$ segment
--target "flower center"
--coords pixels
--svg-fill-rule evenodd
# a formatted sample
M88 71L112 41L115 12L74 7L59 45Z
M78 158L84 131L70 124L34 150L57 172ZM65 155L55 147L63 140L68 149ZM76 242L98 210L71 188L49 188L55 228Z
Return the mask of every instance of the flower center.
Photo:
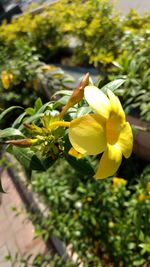
M118 140L120 132L122 127L121 123L121 119L116 113L112 112L109 117L106 124L107 141L108 143L112 145L116 143Z

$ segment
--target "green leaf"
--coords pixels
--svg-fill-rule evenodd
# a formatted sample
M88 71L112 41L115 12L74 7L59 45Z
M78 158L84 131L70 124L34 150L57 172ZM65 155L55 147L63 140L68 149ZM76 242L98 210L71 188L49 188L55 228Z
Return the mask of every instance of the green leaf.
M41 98L40 97L38 98L37 99L35 103L35 108L37 112L40 108L41 108L43 104Z
M18 106L13 106L3 111L0 115L0 120L1 120L10 112L15 109L24 109L22 107Z
M13 122L12 127L15 128L22 122L22 119L26 116L26 112L24 112Z
M36 121L44 116L44 113L38 114L38 113L32 116L23 122L30 124L29 123L35 122L33 123L37 122ZM20 125L19 129L21 130L25 127L23 125Z
M56 157L56 159L52 159L52 157L48 156L50 157L45 158L42 162L43 167L44 165L45 170L49 169L55 162L57 159Z
M35 109L34 109L30 107L25 109L26 114L31 116L36 114L36 113Z
M12 128L7 128L3 130L0 130L0 138L6 138L16 136L24 137L24 136L18 129Z
M15 147L16 146L12 147L12 153L16 158L24 167L25 169L30 170L36 170L43 171L45 170L40 160L33 151L29 148L25 148Z
M78 116L76 117L80 117L84 115L88 114L93 110L89 107L82 107L78 109L76 115Z
M144 250L145 251L150 253L150 243L142 243L144 244L140 244L139 247L143 248Z
M66 77L61 81L64 83L74 83L75 81L75 80L72 76L68 76Z
M54 109L55 109L61 105L66 105L67 101L68 103L69 98L70 97L66 95L64 96L57 101L56 101L54 105Z
M111 82L110 82L101 88L102 91L106 94L108 89L114 92L114 91L122 85L125 81L125 79L118 79L116 80L115 80Z
M65 141L65 146L64 144L65 149L64 151L64 155L69 164L76 170L81 174L84 175L89 176L93 176L94 174L94 170L89 160L87 159L89 158L77 159L74 157L69 155L68 153L71 147L71 146L68 136L66 135L64 139Z
M71 96L73 92L72 90L59 90L61 91L56 91L58 92L54 93L52 97L57 96L55 95L60 95Z

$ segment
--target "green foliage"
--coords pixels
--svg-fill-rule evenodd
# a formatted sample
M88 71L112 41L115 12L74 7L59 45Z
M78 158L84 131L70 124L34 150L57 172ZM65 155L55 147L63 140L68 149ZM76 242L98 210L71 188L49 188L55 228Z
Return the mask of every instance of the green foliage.
M54 254L54 252L50 250L46 253L44 254L46 255L38 254L37 256L33 257L32 253L27 256L21 256L17 253L13 256L11 255L11 251L5 258L6 262L9 262L11 265L11 267L17 267L18 263L19 265L19 267L56 267L76 267L76 266L71 260L65 261L63 258L56 254Z
M118 57L114 63L115 66L110 70L110 74L108 73L109 80L112 80L117 77L120 78L125 78L125 83L116 92L121 98L126 112L132 114L130 113L137 115L146 121L150 123L150 107L149 103L150 95L150 73L149 69L150 61L150 48L149 44L150 32L146 30L140 33L129 31L125 32L121 48L120 47L121 53Z
M42 62L53 62L60 61L72 37L75 42L75 46L72 57L69 62L84 65L94 65L101 71L101 77L99 84L104 92L109 88L119 95L127 113L134 113L150 123L150 80L149 76L150 54L150 48L149 44L150 36L149 28L150 24L149 14L142 17L135 12L130 12L126 17L121 19L114 11L112 6L108 0L100 0L76 1L63 0L53 4L50 8L46 8L42 14L33 15L26 13L20 17L15 19L9 24L4 23L0 28L0 70L1 74L0 89L1 98L0 103L2 108L9 107L6 111L2 111L0 115L0 123L6 121L8 117L17 108L10 105L23 105L25 109L10 126L7 120L7 129L0 130L0 137L2 143L11 139L26 138L27 143L29 139L38 140L37 146L25 147L7 147L8 151L15 155L29 173L33 170L38 170L38 174L34 171L32 183L34 190L38 192L50 209L46 219L42 218L42 222L36 219L36 231L47 238L52 234L56 234L68 245L72 244L72 249L77 253L78 263L66 262L58 257L51 258L51 267L65 266L67 267L78 266L81 261L84 267L94 266L99 267L103 265L119 267L149 266L150 237L150 212L148 184L150 180L150 165L146 167L140 176L139 168L143 163L136 161L122 165L120 171L121 176L128 179L128 184L115 184L112 179L97 182L92 177L93 167L97 159L93 158L91 162L88 158L78 160L68 155L70 145L66 138L66 130L55 129L51 131L50 125L54 117L58 120L58 109L68 101L71 91L72 84L73 79L66 74L61 69L51 65L47 65ZM86 105L82 107L80 102L65 115L68 120L86 114L91 111ZM4 70L8 75L6 80L8 87L2 82L2 74ZM42 258L38 258L34 266L42 266ZM53 94L56 101L51 101L43 105ZM62 95L61 99L57 99L58 95ZM106 81L111 82L104 86ZM37 95L41 97L36 100ZM62 159L63 155L67 161ZM67 160L73 168L68 165Z
M33 103L36 95L45 95L49 99L51 90L55 87L55 91L58 85L51 72L43 75L40 67L42 63L39 60L46 62L65 62L67 56L73 55L66 61L72 64L87 65L92 64L100 70L102 81L102 85L117 78L126 78L126 81L118 93L121 97L122 101L127 113L139 114L141 118L149 122L150 118L149 92L150 86L149 72L150 56L149 35L150 17L149 13L140 16L135 11L131 11L128 15L122 18L116 13L110 1L106 0L89 0L84 2L79 0L71 2L68 0L59 1L48 7L40 14L33 15L26 13L15 19L9 24L4 23L0 28L0 52L1 70L7 70L14 74L14 79L12 82L13 90L3 90L2 102L12 104L11 100L16 100L17 104L21 102L26 106ZM70 49L70 42L74 44L74 49ZM59 86L64 86L63 81L58 79L60 81ZM28 96L30 91L30 99Z
M5 88L2 78L0 84L1 100L0 102L2 107L6 107L19 104L25 107L32 106L37 96L41 96L44 101L51 99L50 98L56 90L61 89L73 87L72 82L74 81L72 77L64 73L60 68L50 65L45 64L39 60L39 56L36 52L36 47L30 47L26 42L22 41L15 41L15 48L13 53L9 53L1 66L0 64L1 76L4 70L12 75L12 80L8 83L8 88Z
M46 230L45 234L54 234L60 237L67 245L72 243L73 249L77 254L80 260L87 266L100 266L101 259L105 267L112 260L112 266L127 266L131 267L144 265L149 267L149 247L150 223L148 214L150 213L149 199L145 198L141 199L141 195L148 196L147 186L150 181L150 166L148 165L145 169L139 180L133 183L133 177L128 177L129 182L126 187L124 184L114 184L113 179L98 181L100 182L82 176L82 173L76 173L63 159L59 159L48 172L41 176L37 173L33 173L32 180L33 189L41 195L46 204L49 208L49 212L47 218L36 224L37 234L41 228ZM109 261L106 260L109 254ZM44 230L40 233L44 234Z
M86 101L82 98L72 109L70 113L70 109L65 113L65 117L68 117L67 121L63 121L58 110L56 110L56 106L58 109L62 104L62 97L57 101L51 101L43 105L42 101L39 97L35 102L35 103L33 108L29 107L25 109L21 115L13 122L12 126L4 129L0 131L0 139L3 144L8 144L7 151L15 156L19 162L23 165L26 170L29 171L35 170L44 171L51 167L54 163L59 157L64 157L68 161L70 165L80 173L81 172L82 174L90 177L94 175L94 170L95 160L91 160L90 157L79 158L69 155L69 152L72 146L71 145L68 137L68 133L65 127L69 126L72 119L89 113L91 110L87 105ZM120 79L109 83L101 89L105 92L107 88L113 91L120 87L124 81L123 79ZM5 117L7 115L11 114L14 109L18 109L18 106L14 106L7 109L0 114L0 123ZM64 95L63 97L70 96L71 90L60 90L54 94L55 98L58 94ZM57 76L61 74L58 72Z

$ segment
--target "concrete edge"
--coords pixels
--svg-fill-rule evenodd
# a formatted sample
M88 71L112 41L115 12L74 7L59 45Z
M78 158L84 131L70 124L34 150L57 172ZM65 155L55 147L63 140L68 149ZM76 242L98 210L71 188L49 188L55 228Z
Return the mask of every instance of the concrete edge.
M12 180L12 181L22 200L25 205L26 209L31 211L35 214L40 214L42 218L43 217L46 217L46 212L48 208L44 203L41 203L41 201L36 193L35 193L25 185L26 181L25 175L23 172L17 173L16 172L14 169L10 168L7 169L8 174ZM52 235L46 244L48 248L53 248L55 252L65 260L65 261L70 258L67 252L67 249L65 244L57 237L53 235ZM14 165L14 160L11 159L13 158L9 156L9 162L12 161Z

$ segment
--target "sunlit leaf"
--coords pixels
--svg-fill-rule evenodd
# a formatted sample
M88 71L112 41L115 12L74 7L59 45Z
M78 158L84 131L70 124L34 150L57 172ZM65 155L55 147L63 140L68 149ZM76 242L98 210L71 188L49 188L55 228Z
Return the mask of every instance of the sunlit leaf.
M118 79L116 80L115 80L111 82L110 82L101 88L101 89L104 93L108 93L107 92L108 89L112 91L114 91L120 87L125 81L125 79Z
M24 137L23 133L17 129L13 128L7 128L3 130L0 130L0 138L5 138L17 136Z
M35 103L35 107L36 111L37 111L41 108L43 104L41 98L37 98L37 99Z

